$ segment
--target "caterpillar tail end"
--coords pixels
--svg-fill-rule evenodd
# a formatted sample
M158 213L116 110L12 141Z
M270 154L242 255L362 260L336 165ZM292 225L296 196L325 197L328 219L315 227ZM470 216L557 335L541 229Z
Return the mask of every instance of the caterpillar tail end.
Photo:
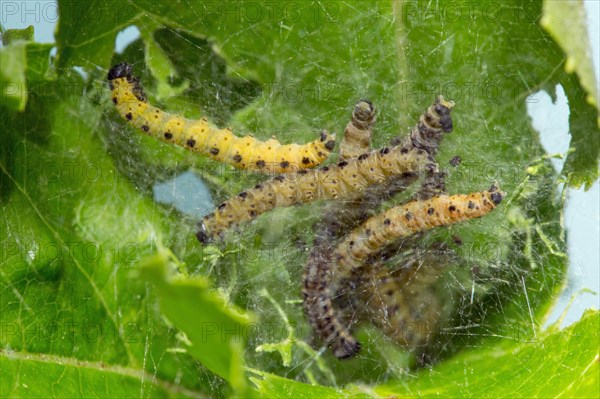
M114 80L120 78L131 78L133 69L132 65L124 62L122 62L112 67L109 71L107 77L108 81Z
M361 349L361 344L352 337L347 337L340 342L336 342L334 348L334 354L338 359L342 360L346 360L351 358L357 355Z

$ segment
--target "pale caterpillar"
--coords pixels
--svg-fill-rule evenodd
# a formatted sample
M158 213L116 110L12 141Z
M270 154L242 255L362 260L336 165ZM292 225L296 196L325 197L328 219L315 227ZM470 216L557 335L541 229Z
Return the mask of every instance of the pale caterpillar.
M348 123L344 131L344 136L340 144L339 157L340 160L356 157L369 151L372 134L372 127L375 122L375 109L371 101L362 98L356 105L352 114L352 118Z

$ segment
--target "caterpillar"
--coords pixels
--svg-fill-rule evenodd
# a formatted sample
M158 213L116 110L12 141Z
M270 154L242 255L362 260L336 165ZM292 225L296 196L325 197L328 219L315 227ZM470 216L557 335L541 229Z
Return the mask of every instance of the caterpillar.
M305 313L312 326L321 325L322 329L324 320L320 320L315 312L314 302L317 301L326 287L323 282L327 280L326 274L328 266L331 262L332 244L349 226L354 226L367 217L369 205L366 198L360 198L353 202L345 202L337 204L329 209L316 227L316 236L304 270L303 281L303 304ZM340 150L339 159L343 161L348 158L356 157L369 150L372 134L372 127L375 121L375 108L369 100L360 100L355 106L351 119L348 123L344 132L344 136L340 144ZM337 350L341 353L347 353L346 345L355 345L352 336L348 335L342 339L335 341L343 345ZM336 331L346 331L350 326L343 321L337 320L347 328L337 328Z
M392 176L403 175L418 176L422 169L437 167L434 160L429 158L425 151L396 147L373 151L334 165L308 171L301 171L289 176L280 175L249 190L243 192L219 205L216 211L204 217L197 236L201 242L207 242L216 236L221 236L225 230L238 223L251 220L260 215L277 207L285 207L322 199L351 199L359 195L369 186L381 183Z
M443 133L452 129L450 112L455 103L445 101L440 95L434 104L428 109L415 128L413 138L402 144L368 152L342 161L337 164L312 170L302 170L287 176L280 175L239 194L220 204L214 212L204 217L199 226L197 237L201 243L209 242L216 236L222 236L225 230L241 222L248 221L277 207L285 207L322 199L352 199L362 196L368 187L375 185L398 180L408 184L416 179L423 171L437 172L437 161L427 152L438 147L430 145L435 140L440 140ZM373 110L372 105L365 101L369 110ZM370 130L369 123L367 118L366 130ZM435 137L430 140L424 137ZM355 116L359 115L355 108ZM430 144L423 145L424 141Z
M323 130L317 140L307 144L282 144L273 138L263 142L251 136L239 137L235 136L230 129L219 129L210 125L207 119L193 120L165 112L147 102L147 98L137 78L132 75L132 66L126 63L120 63L110 69L107 76L112 95L112 100L118 112L126 121L147 134L168 143L174 144L209 157L218 161L232 165L237 168L272 173L288 173L314 167L326 159L335 146L335 136Z
M329 285L330 266L333 260L333 252L324 239L316 242L310 255L304 272L303 297L304 311L316 334L320 337L322 341L328 344L338 359L347 359L360 351L360 343L350 334L350 326L342 321L341 317L333 313L333 305Z
M350 358L359 352L360 344L351 334L348 328L339 321L332 299L336 291L336 284L344 280L351 280L361 273L366 259L392 242L436 227L445 226L481 217L492 211L502 200L505 195L498 187L493 186L487 191L472 193L467 195L461 194L451 196L442 195L426 200L414 200L402 205L394 207L383 213L372 217L345 237L333 253L325 255L331 263L321 266L321 272L314 281L309 280L309 295L304 298L310 309L306 310L316 322L312 324L317 334L330 346L336 357L343 359Z
M366 99L361 99L355 106L351 119L348 123L344 131L344 136L340 144L339 159L342 160L359 156L369 150L372 134L372 127L375 122L375 109L372 102Z
M455 105L454 101L446 101L440 94L434 103L421 115L418 123L411 130L407 138L396 138L392 141L392 145L405 145L407 143L415 148L426 150L428 154L433 155L437 152L441 138L443 137L444 133L450 133L453 129L453 123L450 112Z
M431 342L432 337L449 322L453 308L453 302L447 298L447 287L440 288L437 284L445 268L452 259L447 252L432 251L433 253L411 255L408 260L403 259L401 267L391 271L380 262L376 262L373 266L369 266L361 278L358 289L359 295L358 306L361 319L367 319L382 331L386 336L397 344L411 350L424 350Z

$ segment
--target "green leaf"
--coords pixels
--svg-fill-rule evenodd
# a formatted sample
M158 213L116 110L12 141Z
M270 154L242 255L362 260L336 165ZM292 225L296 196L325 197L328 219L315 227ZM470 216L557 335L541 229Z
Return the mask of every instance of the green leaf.
M240 340L252 320L249 314L243 314L227 304L224 298L209 288L209 282L205 279L197 277L193 279L187 278L171 278L167 273L167 267L170 263L170 255L163 249L155 256L145 261L141 269L142 277L153 284L158 292L161 305L161 310L178 329L186 334L186 338L189 342L188 351L205 365L210 370L219 375L232 384L238 395L243 396L246 390L244 374L240 360L242 354L242 344Z
M312 386L284 379L278 376L254 370L257 376L251 379L265 397L280 398L347 398L370 397L473 397L477 398L522 397L588 398L597 396L600 391L599 350L600 313L596 311L587 311L579 322L561 331L551 330L529 341L497 348L493 347L472 354L460 355L431 371L425 370L414 376L411 383L386 383L371 389L359 386L337 389ZM593 342L595 345L581 345L582 342Z
M0 49L0 86L2 90L0 104L12 110L23 111L27 103L29 92L28 85L53 79L50 72L50 56L51 44L41 44L32 42L33 38L33 25L21 30L9 29L1 35L4 46Z
M12 110L16 110L20 111L24 110L27 100L27 91L25 77L26 53L26 42L21 42L0 48L0 86L2 89L0 104L5 106Z
M41 397L43 387L53 387L55 396L154 396L221 397L229 394L254 393L251 384L264 396L298 396L317 397L431 394L477 396L487 383L495 396L505 384L517 395L584 396L597 390L597 312L562 332L543 332L539 328L564 283L567 260L561 219L563 204L556 192L561 180L553 171L527 115L526 104L537 91L563 86L569 99L573 152L564 171L574 184L590 184L597 171L597 111L587 104L579 80L563 71L564 53L539 26L541 3L346 1L277 3L270 2L138 1L59 2L56 60L49 57L44 45L19 41L0 49L1 82L26 83L27 102L20 93L3 95L0 105L0 246L0 351L2 396ZM441 337L431 370L410 370L410 356L365 324L356 332L364 344L362 355L345 363L310 345L312 334L300 307L302 273L315 222L322 218L323 204L278 210L246 225L222 247L200 247L194 236L196 221L153 199L152 186L194 165L219 200L265 179L187 154L134 131L115 115L105 82L108 67L122 60L132 63L152 101L189 117L207 115L219 125L231 125L238 136L250 133L264 139L274 135L283 142L307 142L324 127L340 136L356 99L367 97L374 101L379 111L373 146L380 147L407 131L438 93L457 101L454 132L443 141L438 160L448 173L449 193L480 191L497 179L510 196L491 216L424 236L422 242L449 244L461 259L460 265L448 265L447 291L456 292L456 326ZM247 347L234 344L239 335L227 335L223 341L202 334L201 323L232 321L245 327L248 320L235 314L237 308L252 309L259 321L248 332ZM113 54L116 34L132 24L138 26L143 36L117 55ZM179 273L193 275L189 280L165 276L166 248L179 260ZM149 260L146 283L134 276L142 259ZM457 169L446 166L456 154L464 160ZM516 333L520 339L540 341L515 345ZM73 66L83 66L85 74L74 73ZM245 364L252 381L246 388Z
M18 41L34 41L34 27L31 25L24 29L10 29L2 32L2 42L4 46L7 46L14 43Z
M541 24L552 36L566 53L567 57L565 68L568 73L576 72L583 86L589 95L586 100L600 110L600 102L597 84L597 79L594 73L592 54L592 45L588 36L586 10L584 2L558 2L545 0Z
M547 397L584 398L597 396L600 388L599 365L600 312L596 311L587 311L579 322L561 331L551 330L518 344L487 348L474 353L459 355L437 368L434 372L422 371L414 383L409 386L395 383L381 385L375 390L378 395L383 396L394 394L400 396L428 396L439 395L445 397ZM478 377L465 381L465 375L474 375Z
M0 350L0 367L3 373L0 382L0 393L1 397L46 398L50 396L59 398L82 397L104 397L109 398L120 397L124 398L137 397L141 394L145 397L156 398L203 398L196 392L187 390L168 381L161 380L150 374L145 374L138 369L130 369L116 365L110 365L100 362L89 362L56 356L41 354L20 354L5 350Z
M588 38L586 12L583 2L570 2L544 1L544 13L541 24L552 36L565 52L567 57L564 67L567 73L576 73L585 92L579 88L579 83L569 80L566 90L569 97L569 104L572 110L570 116L571 146L575 151L568 156L564 167L563 174L569 177L569 184L577 189L584 184L587 191L597 179L599 175L598 166L600 142L600 120L598 113L600 106L597 77L594 73L591 42Z
M102 0L90 2L73 2L69 0L58 0L59 19L55 37L58 51L57 58L57 67L61 70L69 67L80 66L92 69L96 67L108 68L114 49L116 35L122 29L135 22L135 17L140 11L130 2L123 2L111 0Z

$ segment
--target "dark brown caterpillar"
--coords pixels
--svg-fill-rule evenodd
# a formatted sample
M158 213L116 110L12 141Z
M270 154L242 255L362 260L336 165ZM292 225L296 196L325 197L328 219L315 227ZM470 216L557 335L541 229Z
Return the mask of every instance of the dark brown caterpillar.
M404 144L369 152L328 167L307 171L299 171L295 175L279 176L242 193L219 205L216 211L203 218L197 237L204 243L219 235L229 228L241 222L250 220L277 207L284 207L321 199L350 199L362 197L366 189L374 185L379 185L399 179L403 183L409 183L417 179L423 171L437 172L437 163L428 151L435 152L443 133L452 130L450 112L455 103L445 101L440 95L435 103L427 110L411 133L410 138ZM356 120L369 130L372 123L372 116L361 120L358 115L372 115L374 111L371 104L361 101L358 106L360 111L355 110ZM364 144L351 144L346 148L359 147Z
M358 305L362 320L367 320L383 331L386 336L397 344L413 351L422 351L431 343L434 336L449 323L454 306L448 298L447 287L439 287L438 281L446 266L453 261L449 251L432 251L432 252L412 254L408 259L404 259L401 266L389 271L380 261L368 267L362 275L357 290L359 294Z
M331 279L329 275L331 272L330 267L332 263L334 248L325 240L317 238L314 248L311 252L304 272L303 299L304 311L315 332L323 342L329 345L337 358L342 359L350 358L360 351L360 344L350 333L350 323L343 321L341 317L333 313L330 289L328 283Z
M208 119L192 120L165 112L149 104L138 79L132 75L132 66L123 62L111 68L108 74L109 85L112 92L112 99L119 113L126 121L149 135L166 142L178 145L189 150L194 151L223 163L231 164L236 168L275 173L288 173L314 167L326 159L335 146L335 136L322 131L319 139L307 144L282 144L273 138L263 142L251 136L237 137L228 129L219 129L209 124Z
M337 315L332 299L336 292L339 282L354 279L364 270L366 259L395 241L436 227L445 226L481 217L492 211L501 201L505 194L493 185L489 191L474 193L467 195L437 196L427 200L414 200L372 217L345 237L332 255L326 255L332 263L321 267L322 271L318 277L323 279L314 281L315 286L322 287L314 300L309 296L312 320L325 322L312 322L317 334L325 338L338 358L348 358L354 356L360 348L359 343L352 336L348 328L341 323Z

